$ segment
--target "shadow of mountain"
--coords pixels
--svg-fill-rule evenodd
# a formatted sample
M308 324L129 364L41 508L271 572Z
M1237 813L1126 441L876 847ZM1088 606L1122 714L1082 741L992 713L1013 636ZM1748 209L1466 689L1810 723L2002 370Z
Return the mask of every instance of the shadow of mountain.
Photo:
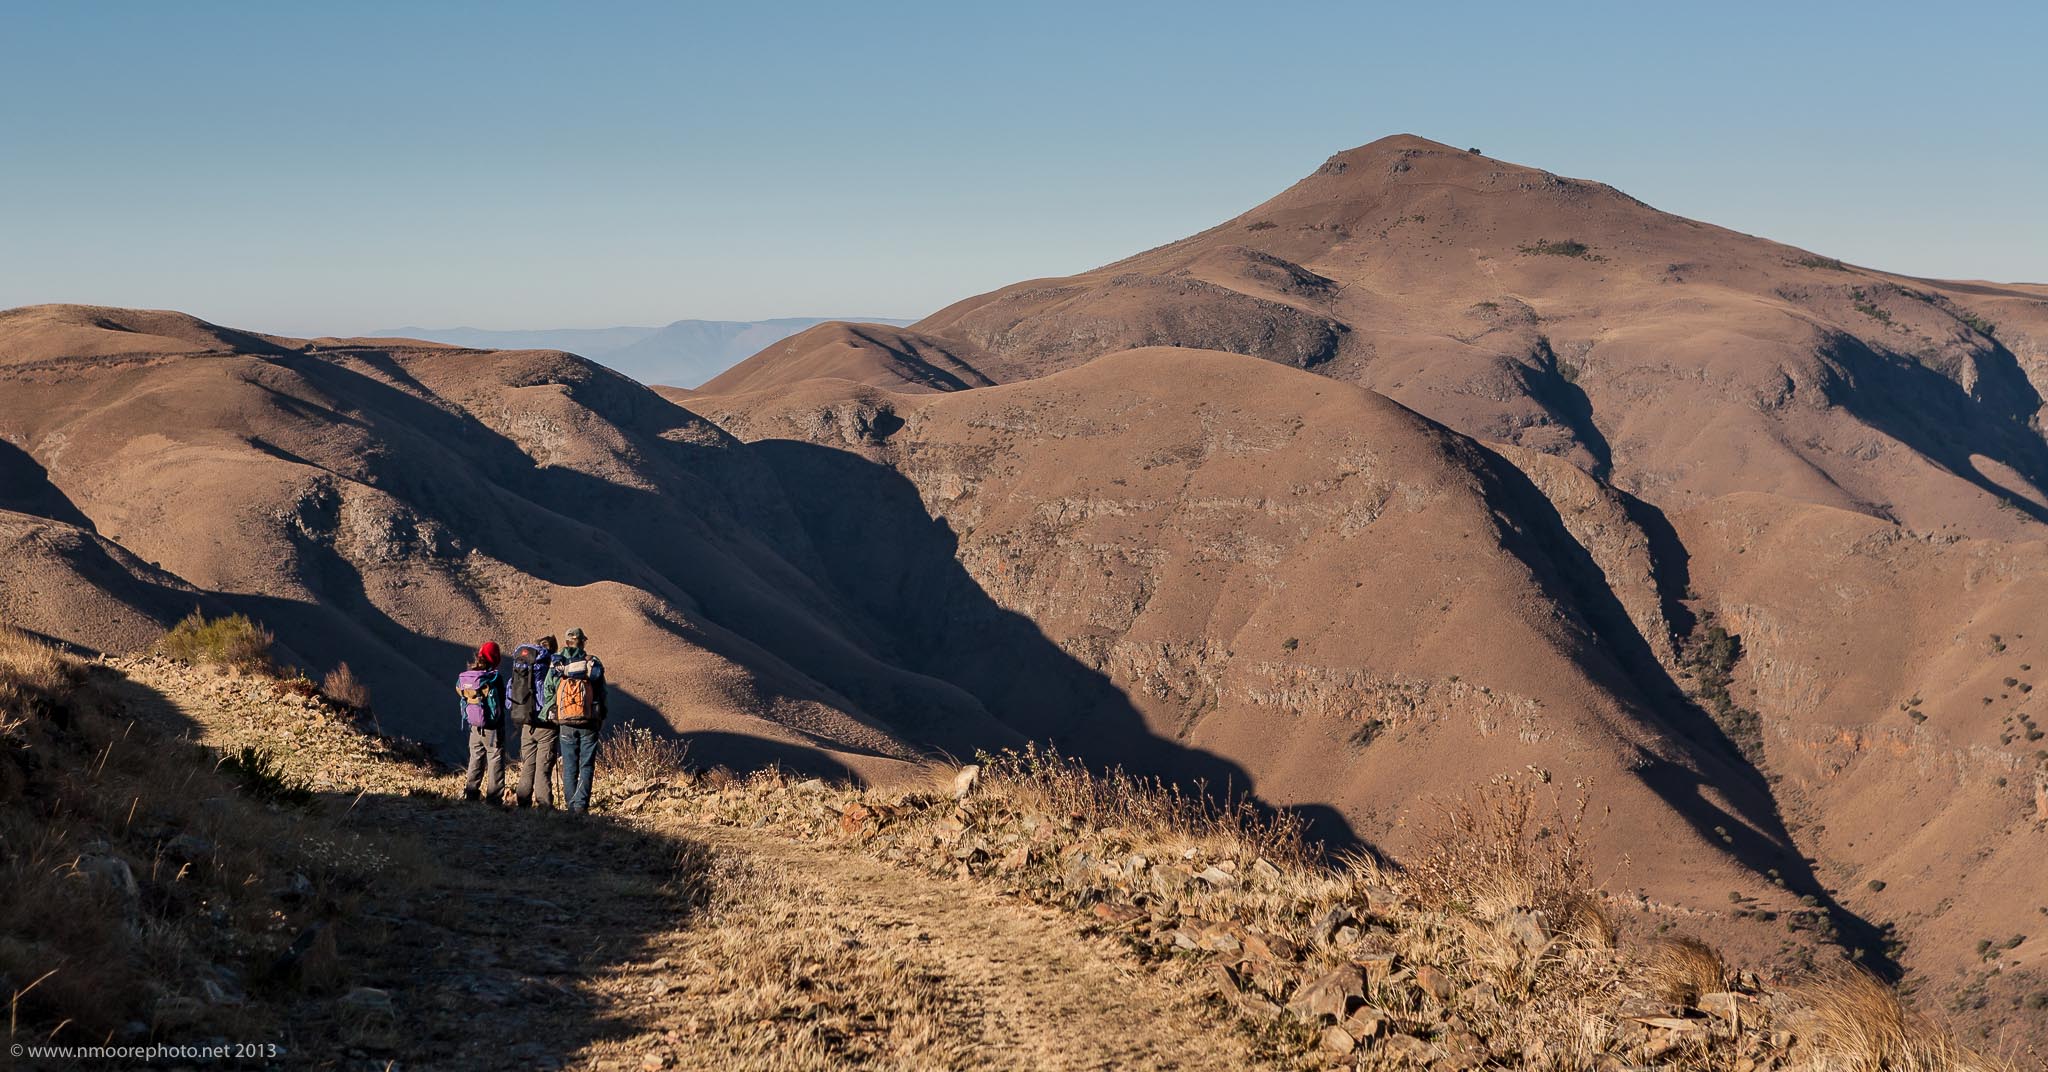
M1578 610L1596 643L1578 660L1614 694L1632 702L1633 712L1659 731L1669 729L1683 742L1696 769L1644 753L1637 769L1642 782L1710 844L1718 844L1743 866L1810 900L1831 921L1836 941L1882 975L1896 980L1901 970L1887 950L1888 931L1843 907L1823 886L1786 825L1770 782L1714 719L1670 675L1623 606L1590 553L1571 536L1555 506L1517 467L1497 457L1491 468L1515 508L1512 515L1533 521L1528 529L1504 531L1504 547L1526 563L1557 604ZM1656 508L1631 499L1630 517L1643 519L1656 565L1683 571L1689 555ZM1658 577L1660 598L1670 600L1670 585L1679 579ZM1710 798L1717 795L1733 804L1733 812Z
M79 510L71 500L49 480L46 469L22 448L4 439L0 439L0 508L44 517L94 533L98 531L89 518Z
M1028 617L1000 606L958 560L958 537L947 519L929 514L915 486L898 471L851 452L792 440L764 440L751 446L776 474L829 575L823 580L887 633L889 651L901 664L964 689L1008 728L1100 768L1112 765L1226 796L1243 795L1269 814L1275 809L1258 799L1247 771L1229 760L1152 732L1128 696L1105 675L1068 654ZM1371 849L1336 808L1289 807L1329 849Z
M2035 521L2048 522L2048 509L2004 487L1976 469L1972 455L1993 459L2017 472L2037 490L2048 494L2048 442L2032 423L2044 402L2009 349L1995 340L1989 341L1973 394L1953 379L1902 354L1874 349L1853 335L1835 334L1826 341L1821 352L1841 373L1824 386L1828 400Z
M423 785L406 792L323 792L301 805L269 803L221 763L236 747L191 744L203 731L168 696L110 669L94 670L113 690L134 755L122 765L150 764L142 784L189 787L215 799L168 811L150 801L133 824L116 823L97 849L150 861L183 836L253 872L226 908L177 894L190 872L137 867L141 909L151 927L237 930L244 919L262 921L266 938L190 950L213 961L206 969L247 992L215 1018L232 1018L245 1042L280 1045L286 1063L342 1068L333 1056L351 1052L370 1063L475 1070L559 1064L599 1046L659 1036L664 1009L602 982L627 976L672 948L658 940L690 926L709 896L713 856L694 839L598 813L576 818L557 812L509 812L427 789L436 768L415 769ZM206 817L244 810L290 814L298 845L274 844ZM238 728L264 731L228 720L204 728L236 740ZM370 1006L339 1000L362 989L380 997ZM157 1025L150 1037L175 1043L180 1027ZM80 899L83 910L118 911L114 902ZM282 872L287 866L307 869L294 885ZM166 976L166 988L190 987L192 980ZM32 800L13 800L0 808L38 808ZM78 755L87 763L103 749L87 746ZM408 759L388 757L371 763L406 764Z
M1576 374L1560 361L1547 338L1539 338L1531 356L1537 363L1535 370L1519 363L1513 365L1527 395L1563 424L1594 462L1590 474L1603 481L1607 480L1612 471L1612 448L1595 422L1591 400L1576 382Z

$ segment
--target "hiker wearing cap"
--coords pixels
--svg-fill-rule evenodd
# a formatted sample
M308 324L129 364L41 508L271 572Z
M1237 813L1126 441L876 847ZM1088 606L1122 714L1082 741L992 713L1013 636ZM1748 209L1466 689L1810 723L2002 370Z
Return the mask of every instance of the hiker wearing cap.
M467 670L460 674L456 686L461 716L467 732L468 750L467 780L462 796L468 800L484 799L495 806L502 803L503 777L502 722L505 706L505 689L498 670L500 651L495 641L487 641L479 647Z
M535 804L544 809L553 808L555 768L557 764L558 732L552 713L542 702L546 680L557 645L553 636L545 636L532 644L522 644L515 651L513 668L506 688L510 720L519 727L519 773L514 789L516 806L524 808Z
M556 719L561 755L564 805L572 815L588 811L599 735L606 712L606 686L602 664L585 650L586 635L580 628L572 628L565 633L566 647L555 656L544 686L543 703Z

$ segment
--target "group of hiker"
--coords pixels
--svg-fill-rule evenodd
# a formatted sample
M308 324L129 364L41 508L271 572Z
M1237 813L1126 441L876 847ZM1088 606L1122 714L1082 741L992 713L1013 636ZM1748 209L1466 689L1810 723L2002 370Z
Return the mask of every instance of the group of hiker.
M572 627L564 636L568 646L558 649L553 635L515 647L509 668L501 668L501 650L495 640L481 644L467 669L458 676L456 689L467 738L467 778L463 797L503 805L505 722L518 726L520 767L513 798L517 807L553 808L555 769L560 766L562 807L572 815L588 812L599 736L606 714L606 683L602 663L587 651L584 630Z

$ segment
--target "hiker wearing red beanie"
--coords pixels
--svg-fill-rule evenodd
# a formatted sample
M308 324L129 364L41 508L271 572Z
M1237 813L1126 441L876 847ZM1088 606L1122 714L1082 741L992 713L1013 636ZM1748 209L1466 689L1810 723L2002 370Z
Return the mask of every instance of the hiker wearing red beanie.
M505 708L505 689L498 670L500 650L496 641L485 641L477 650L469 668L460 675L456 685L468 743L467 779L463 793L465 799L475 800L480 798L493 805L501 805L504 782L502 738L502 725Z

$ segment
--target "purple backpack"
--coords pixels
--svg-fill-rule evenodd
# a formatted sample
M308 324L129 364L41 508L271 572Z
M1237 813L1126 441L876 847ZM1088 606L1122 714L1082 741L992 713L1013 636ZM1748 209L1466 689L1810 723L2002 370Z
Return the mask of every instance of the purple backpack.
M456 689L461 698L464 718L467 724L473 727L484 727L493 723L492 679L496 676L495 671L468 670L459 675Z

